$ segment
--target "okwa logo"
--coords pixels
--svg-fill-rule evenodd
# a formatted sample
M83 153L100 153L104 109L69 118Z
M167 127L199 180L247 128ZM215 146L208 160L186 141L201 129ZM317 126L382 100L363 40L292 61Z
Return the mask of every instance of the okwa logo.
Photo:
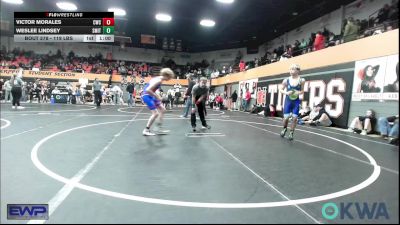
M352 220L356 218L363 219L373 220L384 219L389 219L389 215L387 209L386 204L381 202L375 202L371 204L366 203L352 202L345 203L343 202L340 203L339 206L335 203L330 202L324 204L322 208L322 215L325 219L329 220L333 220L338 217L341 219L350 219Z

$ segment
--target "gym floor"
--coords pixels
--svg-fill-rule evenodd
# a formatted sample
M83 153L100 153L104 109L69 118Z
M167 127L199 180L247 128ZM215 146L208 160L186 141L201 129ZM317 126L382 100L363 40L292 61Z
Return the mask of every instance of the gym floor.
M189 119L180 118L182 107L167 111L164 124L172 132L168 135L145 137L141 135L150 113L146 107L104 106L97 110L93 105L70 105L26 104L23 110L13 110L9 104L1 104L1 223L319 223L399 223L399 156L398 147L387 144L384 140L362 136L330 128L299 126L292 141L280 137L281 118L266 118L241 112L215 111L208 109L207 120L212 129L192 133ZM49 204L49 220L7 220L7 204ZM327 210L324 217L322 207L327 203L336 203L340 213L334 218L327 219L326 215L335 212ZM373 214L373 218L362 217L358 211L366 205ZM347 204L346 214L340 207Z

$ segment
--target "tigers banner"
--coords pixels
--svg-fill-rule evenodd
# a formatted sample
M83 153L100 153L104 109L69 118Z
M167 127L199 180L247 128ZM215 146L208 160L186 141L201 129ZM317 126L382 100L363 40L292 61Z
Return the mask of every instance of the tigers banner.
M311 107L322 103L329 114L334 124L340 127L345 127L347 126L351 95L351 89L353 82L354 65L338 65L331 68L314 69L313 71L304 71L300 74L306 81L304 88L305 93L300 95L301 105L302 109L307 106ZM285 98L283 94L278 91L282 88L282 81L290 75L287 74L283 74L273 78L259 79L257 89L257 105L264 106L272 104L275 105L279 116L282 114Z

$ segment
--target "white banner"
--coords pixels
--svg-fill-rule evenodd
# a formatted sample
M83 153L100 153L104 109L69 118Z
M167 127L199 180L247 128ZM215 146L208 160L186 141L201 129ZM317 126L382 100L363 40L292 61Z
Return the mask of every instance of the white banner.
M398 64L399 62L398 55L393 55L382 57L369 59L356 62L355 67L353 88L352 101L375 100L381 101L385 100L389 100L398 101L399 84L398 75Z
M249 90L251 94L251 98L253 99L256 99L257 97L257 87L258 79L251 79L253 80L240 81L239 84L239 98L243 98L245 97L246 89L250 89Z

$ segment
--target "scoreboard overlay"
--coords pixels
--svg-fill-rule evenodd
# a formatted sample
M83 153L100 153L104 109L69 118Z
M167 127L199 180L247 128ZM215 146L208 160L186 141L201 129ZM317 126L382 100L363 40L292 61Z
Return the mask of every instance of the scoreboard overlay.
M114 12L14 12L14 41L17 42L114 42Z

